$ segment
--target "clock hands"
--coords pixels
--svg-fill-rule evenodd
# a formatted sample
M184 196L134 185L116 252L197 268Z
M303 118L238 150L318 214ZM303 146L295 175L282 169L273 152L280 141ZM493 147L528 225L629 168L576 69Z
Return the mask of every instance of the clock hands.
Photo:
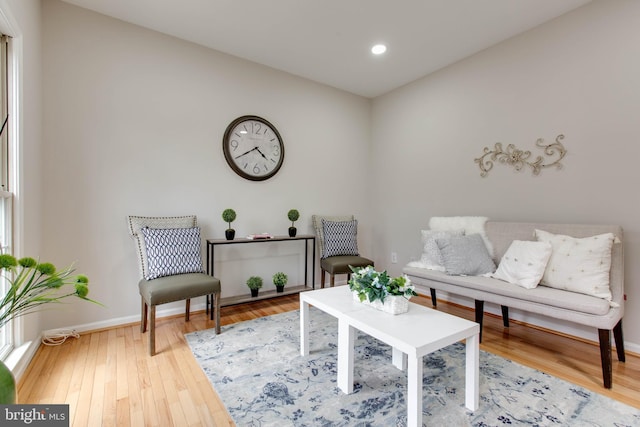
M269 160L268 159L262 151L257 146L235 157L235 159L237 159L246 155L252 152L253 151L257 151L265 160Z
M269 160L267 158L258 147L255 147L255 148L265 160Z
M235 159L237 159L248 154L253 151L258 150L259 152L258 147L254 147L253 149L246 151L246 152L235 157Z

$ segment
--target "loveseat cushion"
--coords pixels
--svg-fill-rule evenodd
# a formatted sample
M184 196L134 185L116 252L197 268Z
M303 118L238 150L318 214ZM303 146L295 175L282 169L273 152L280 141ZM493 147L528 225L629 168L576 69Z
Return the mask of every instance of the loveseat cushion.
M513 298L523 301L523 307L527 303L533 303L594 315L606 315L610 310L610 303L606 300L584 294L557 289L541 285L533 289L528 289L496 279L482 276L450 276L441 272L420 268L405 267L404 273L412 276L463 288L476 290L486 295L486 301L502 304L500 297ZM457 294L465 295L464 289ZM418 285L418 281L413 283Z

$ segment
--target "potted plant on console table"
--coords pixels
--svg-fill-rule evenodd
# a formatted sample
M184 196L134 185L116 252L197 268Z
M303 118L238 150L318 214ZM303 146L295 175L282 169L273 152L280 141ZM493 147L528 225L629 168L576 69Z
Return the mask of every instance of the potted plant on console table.
M222 213L222 220L228 223L228 227L225 231L225 238L228 240L234 240L235 234L235 230L231 228L231 222L233 222L236 218L236 213L233 209L227 208L229 209L225 209Z
M258 295L259 290L262 286L263 282L262 278L258 276L251 276L247 281L246 283L249 288L251 291L251 296L253 297L257 297Z
M284 287L287 283L288 279L288 277L285 273L281 272L278 272L274 274L272 279L274 284L276 288L277 293L281 293L284 291Z
M355 300L370 305L379 310L394 314L400 314L408 311L408 301L411 297L417 295L410 280L406 275L398 277L391 278L386 271L380 272L375 271L371 266L355 268L350 266L353 273L348 283L351 291Z

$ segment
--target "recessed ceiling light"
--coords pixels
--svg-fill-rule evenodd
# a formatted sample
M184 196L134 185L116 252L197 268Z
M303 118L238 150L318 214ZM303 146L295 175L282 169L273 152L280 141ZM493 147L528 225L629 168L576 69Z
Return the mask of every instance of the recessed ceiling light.
M371 52L376 55L379 55L384 53L387 49L386 45L382 44L376 44L371 48Z

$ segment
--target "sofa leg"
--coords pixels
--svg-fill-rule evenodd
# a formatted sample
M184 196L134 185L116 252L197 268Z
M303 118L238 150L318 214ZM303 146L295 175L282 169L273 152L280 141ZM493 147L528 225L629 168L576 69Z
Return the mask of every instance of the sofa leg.
M612 367L611 344L611 337L610 330L604 329L598 329L599 334L599 338L600 348L603 379L604 387L608 389L612 388Z
M432 305L433 307L437 307L436 290L437 289L431 288L430 287L430 292Z
M503 326L505 327L509 327L509 310L508 306L501 305L502 312Z
M187 323L190 319L190 299L186 299L185 316L185 320Z
M617 355L619 362L625 362L625 357L624 344L622 326L622 320L620 320L613 329L614 339L616 347Z
M484 307L484 301L479 300L475 300L475 319L476 323L478 323L480 328L479 337L479 342L482 342L483 317Z

